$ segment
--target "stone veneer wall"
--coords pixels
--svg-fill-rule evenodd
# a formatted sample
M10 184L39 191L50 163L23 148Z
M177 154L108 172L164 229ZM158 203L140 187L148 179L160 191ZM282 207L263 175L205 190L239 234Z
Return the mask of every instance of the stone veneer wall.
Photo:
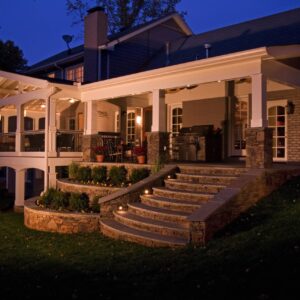
M86 193L89 197L90 202L93 200L94 196L99 196L103 197L107 195L111 194L121 189L122 188L112 187L106 187L90 185L81 184L73 182L63 179L59 180L57 180L57 189L60 189L61 191L68 192L82 193Z
M43 231L63 233L77 233L96 232L100 232L100 218L99 214L83 213L67 213L48 210L38 207L35 203L35 199L25 201L24 212L24 223L26 227L36 230Z
M194 212L188 219L190 223L191 243L199 245L203 245L212 238L215 232L216 232L237 218L240 214L248 209L264 197L268 195L275 190L293 176L300 176L300 168L289 168L285 167L281 169L270 169L266 170L260 169L253 169L242 175L235 181L225 189L218 193L213 200L202 205L201 210Z
M95 159L95 155L93 150L96 146L100 144L101 140L100 136L96 134L94 135L83 135L82 140L82 147L83 157L83 161L88 161L86 162L92 161Z
M166 132L148 132L147 135L147 160L148 164L155 164L161 160L161 159L166 160L168 159L167 155L167 151L169 143L169 134Z
M291 89L293 90L288 90L272 92L269 92L267 97L269 101L276 100L287 100L292 102L295 106L293 114L287 114L287 124L288 136L287 140L288 142L287 146L288 150L287 155L287 160L290 162L300 162L300 141L299 137L300 127L300 89Z

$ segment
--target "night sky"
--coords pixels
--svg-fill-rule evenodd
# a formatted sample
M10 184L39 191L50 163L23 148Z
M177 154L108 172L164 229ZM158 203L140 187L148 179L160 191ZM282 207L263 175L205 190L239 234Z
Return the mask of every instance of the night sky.
M9 39L14 41L23 51L29 65L66 49L65 43L62 39L62 34L70 34L77 37L71 44L72 47L83 43L79 36L83 29L79 26L72 26L72 17L67 15L66 8L64 0L0 0L0 39L5 40ZM299 7L300 7L300 0L251 0L247 1L241 0L182 0L177 9L187 12L186 20L194 32L198 33L252 19L265 16Z

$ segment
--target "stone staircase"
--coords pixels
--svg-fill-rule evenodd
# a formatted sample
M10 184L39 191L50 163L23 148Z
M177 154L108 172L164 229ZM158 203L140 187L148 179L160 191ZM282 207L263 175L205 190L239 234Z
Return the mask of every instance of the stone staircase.
M190 237L189 224L187 217L196 210L201 209L201 205L213 199L216 194L227 186L246 170L243 168L221 167L187 166L180 166L180 172L176 174L176 178L165 179L165 186L153 188L153 193L149 195L141 195L140 202L136 203L128 204L128 211L114 211L114 219L105 219L101 221L101 230L103 234L110 237L134 242L148 246L157 247L178 247L188 245Z

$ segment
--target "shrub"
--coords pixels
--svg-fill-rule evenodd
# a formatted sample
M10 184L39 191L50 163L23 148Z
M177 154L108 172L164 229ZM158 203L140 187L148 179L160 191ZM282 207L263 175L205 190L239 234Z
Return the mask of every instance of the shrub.
M92 180L96 182L102 182L106 181L107 177L107 168L104 166L100 167L94 167L92 170Z
M110 169L109 174L110 180L113 185L119 186L124 182L126 181L126 177L127 171L125 167L124 166L116 167L118 166L114 166Z
M55 190L57 191L53 194L53 198L52 198L50 207L53 209L57 210L68 207L69 203L69 194L65 193L61 191Z
M95 196L93 199L91 206L91 210L95 213L99 213L100 211L100 204L98 202L101 197L99 196Z
M68 170L69 178L72 179L77 179L78 175L79 165L77 163L73 162L69 165Z
M89 199L87 195L88 194L82 193L83 194L77 193L73 193L70 195L69 202L69 208L72 210L78 211L82 211L86 210L89 206Z
M38 203L38 204L46 207L50 207L52 200L55 197L56 191L57 193L56 189L52 188L49 188L40 198L39 196Z
M79 167L78 172L77 178L79 181L83 181L86 182L90 180L91 180L91 168L87 167Z
M140 168L136 169L133 169L130 176L129 180L133 183L135 183L149 176L150 172L149 169L145 168Z

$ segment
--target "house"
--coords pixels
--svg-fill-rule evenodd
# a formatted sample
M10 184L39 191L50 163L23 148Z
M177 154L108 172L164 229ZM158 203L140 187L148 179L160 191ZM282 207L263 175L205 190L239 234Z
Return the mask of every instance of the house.
M300 147L298 136L300 128L300 9L293 10L195 35L179 14L173 13L140 26L111 35L107 34L107 16L102 8L97 7L90 10L85 20L84 45L59 53L32 66L26 74L17 74L0 71L0 167L7 169L0 175L7 178L6 185L9 190L15 190L16 198L15 207L23 206L25 198L36 194L48 187L55 186L57 174L62 166L66 166L73 161L93 161L93 146L106 136L122 138L127 144L142 143L147 138L148 163L153 164L163 155L168 155L175 160L193 161L221 159L225 161L232 157L244 157L246 166L250 168L269 168L274 161L294 163L300 161ZM212 136L217 138L215 143L208 140ZM215 156L208 156L213 151L217 152Z

